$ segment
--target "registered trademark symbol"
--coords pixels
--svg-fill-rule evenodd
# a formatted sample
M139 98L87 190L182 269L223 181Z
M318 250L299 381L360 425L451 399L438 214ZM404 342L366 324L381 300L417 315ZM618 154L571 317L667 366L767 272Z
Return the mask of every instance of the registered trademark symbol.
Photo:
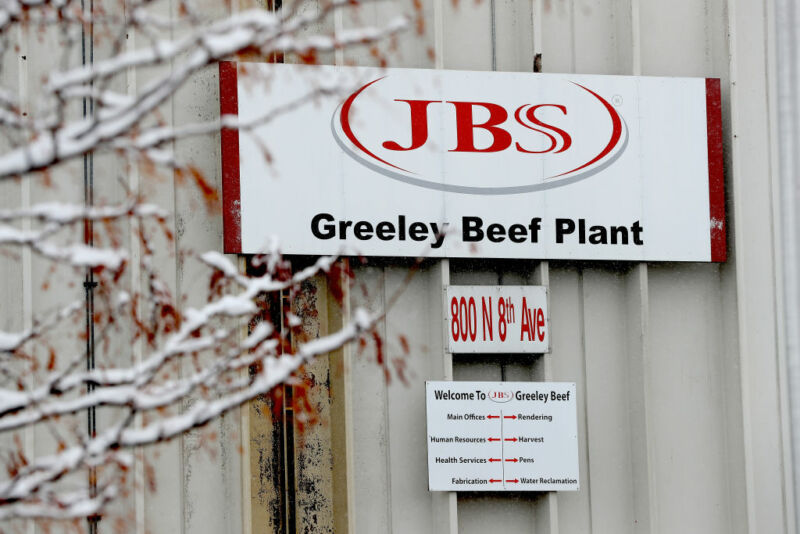
M617 107L622 105L623 101L622 97L619 95L614 95L612 98L612 104Z

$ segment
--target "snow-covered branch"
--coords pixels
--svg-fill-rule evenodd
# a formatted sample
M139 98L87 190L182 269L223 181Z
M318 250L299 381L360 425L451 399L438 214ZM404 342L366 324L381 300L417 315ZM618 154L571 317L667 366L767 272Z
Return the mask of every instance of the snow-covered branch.
M37 119L26 143L0 155L0 179L41 170L104 148L137 148L144 150L185 134L185 129L170 133L163 128L142 130L141 126L165 101L171 97L193 76L208 65L246 51L256 51L265 57L275 52L305 56L357 45L370 44L405 29L407 22L403 17L391 21L383 28L364 28L343 32L335 36L300 36L305 28L324 19L333 11L354 5L352 0L336 0L322 4L318 10L285 18L261 9L245 11L191 30L187 35L174 40L160 40L149 46L121 53L108 59L50 74L41 96L43 101L49 101L54 111ZM98 90L133 69L144 69L171 63L174 68L152 80L134 96ZM63 122L61 110L68 100L93 97L95 111L91 116ZM215 130L223 125L218 120L193 129ZM9 117L4 123L13 124L13 117Z
M127 408L129 415L122 422L91 440L48 457L39 458L24 467L14 476L0 483L0 503L14 503L13 507L0 507L0 518L14 517L22 502L31 499L37 503L41 489L80 469L105 463L120 450L164 441L206 424L223 413L266 392L285 381L304 364L315 357L332 351L370 331L379 317L360 309L355 312L353 322L338 332L301 345L296 353L277 355L275 342L266 342L270 332L268 328L257 329L238 347L242 351L257 349L264 344L257 358L249 357L248 362L258 363L257 370L248 379L228 382L223 395L210 399L200 399L182 413L157 419L141 427L132 426L133 414L139 411L152 410L173 404L193 391L195 386L223 381L228 371L237 371L239 367L232 364L235 359L244 357L242 353L234 351L193 377L151 389L148 385L152 378L152 360L131 370L133 385L122 387L104 388L63 403L51 403L49 412L46 406L36 407L28 417L39 419L76 411L90 406L113 405ZM211 303L216 313L237 316L251 312L244 303L227 301ZM213 314L207 309L205 313L195 313L189 330L199 329ZM15 401L1 394L7 401L6 408ZM25 406L38 406L29 398ZM30 424L32 420L22 421L18 418L15 423ZM78 508L77 516L85 515L85 510ZM258 290L249 288L242 295ZM194 349L204 348L202 341ZM67 512L61 511L61 517L68 517Z
M286 264L275 252L257 261L268 268L259 276L243 274L226 256L210 251L197 258L229 285L226 291L199 308L187 308L180 316L175 330L161 336L149 356L130 366L111 366L87 370L80 367L84 355L77 354L67 358L65 366L51 360L45 372L39 372L29 388L19 377L0 389L0 434L44 424L60 424L90 409L119 409L118 423L93 436L72 442L58 441L54 454L31 459L18 452L8 469L10 476L0 482L0 519L35 517L68 519L100 512L120 489L112 479L101 493L79 495L73 488L59 484L70 475L101 466L127 466L130 461L128 450L168 440L196 428L287 381L305 363L357 339L372 329L379 316L357 309L352 322L336 333L296 346L296 350L287 352L276 329L270 321L256 322L247 336L240 340L239 322L225 325L232 318L251 322L261 314L257 302L272 293L286 291L331 270L337 258L325 257L287 277ZM27 347L82 307L77 301L26 331L0 335L0 349L5 356L0 364L7 375L14 365L29 361ZM7 219L34 217L54 225L55 220L73 222L81 218L117 217L125 213L160 214L155 208L133 206L80 210L59 205L59 210L47 211L40 206L1 215ZM138 413L143 415L144 424L136 424ZM122 299L122 307L132 306L131 301ZM175 364L187 371L175 374ZM22 369L19 376L28 375L28 369Z
M37 80L0 75L0 195L22 184L19 205L0 198L0 273L7 277L34 268L42 281L26 287L28 301L3 303L8 309L0 329L0 454L7 468L0 478L0 521L19 519L58 520L98 516L125 491L124 474L135 464L134 452L202 427L227 412L290 381L305 364L348 343L370 339L379 313L356 309L341 330L306 342L288 340L299 327L292 300L303 285L326 278L334 284L345 283L340 259L327 256L294 269L274 245L271 253L249 258L247 270L219 252L188 250L177 236L179 230L166 200L147 190L166 178L186 187L197 185L207 204L209 218L219 217L219 193L213 189L215 169L199 168L176 153L175 145L186 140L212 136L224 128L248 132L312 102L320 95L349 89L336 86L317 87L257 116L192 115L191 119L175 120L163 108L208 67L239 56L284 57L313 64L321 54L366 45L379 65L384 63L376 44L401 32L421 9L419 2L409 0L409 13L380 26L347 29L331 24L335 11L359 10L359 4L376 0L318 0L302 9L297 2L282 10L252 9L217 18L208 15L221 5L199 6L183 0L163 5L162 0L0 0L0 69L29 69L31 42L53 38L62 48L47 50L49 69ZM61 197L60 181L68 193L99 157L115 160L115 171L93 174L93 181L117 185L115 201L86 194L85 203ZM188 302L175 297L169 261L193 263L196 288L206 286L208 294ZM85 414L103 414L104 423L86 432ZM33 448L22 436L47 435ZM340 30L330 34L311 32L327 24ZM280 307L281 318L269 316L269 305ZM43 190L53 202L38 197ZM48 298L30 297L38 291Z

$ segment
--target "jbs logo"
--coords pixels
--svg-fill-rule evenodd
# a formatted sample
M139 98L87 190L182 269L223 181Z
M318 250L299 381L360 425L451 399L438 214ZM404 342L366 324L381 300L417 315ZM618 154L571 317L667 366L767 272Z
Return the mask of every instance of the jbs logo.
M497 390L495 391L491 391L488 393L489 399L495 402L502 403L508 402L512 399L512 395L509 391Z
M467 100L410 98L405 95L390 95L391 91L381 89L382 77L365 84L346 98L334 115L333 132L337 141L346 152L360 163L388 177L411 184L443 191L472 194L508 194L529 192L567 185L596 174L617 160L627 145L627 130L623 119L613 105L596 91L579 83L564 82L565 90L570 98L563 101L491 101L485 97ZM471 170L482 164L487 165L486 182L480 184L463 182L443 175L447 168L460 169L459 165L469 165ZM368 112L355 112L360 103ZM482 156L490 159L480 162L474 158ZM433 152L440 160L431 159Z
M568 133L552 125L543 122L535 116L537 110L544 107L556 108L566 115L567 111L566 106L554 104L522 105L514 111L514 119L522 126L545 136L549 139L551 145L543 150L529 150L513 140L511 134L501 126L509 119L509 112L500 105L488 102L446 101L454 107L457 136L457 145L449 152L498 152L511 148L513 143L517 151L530 154L539 154L553 151L562 152L568 149L573 141ZM410 109L411 146L403 147L395 141L385 141L382 147L394 151L405 151L418 149L428 141L428 105L439 104L443 101L395 99L408 105ZM492 141L489 146L482 148L475 147L475 129L482 129L490 134ZM483 122L476 122L473 112L474 108L482 108L488 111L489 118Z

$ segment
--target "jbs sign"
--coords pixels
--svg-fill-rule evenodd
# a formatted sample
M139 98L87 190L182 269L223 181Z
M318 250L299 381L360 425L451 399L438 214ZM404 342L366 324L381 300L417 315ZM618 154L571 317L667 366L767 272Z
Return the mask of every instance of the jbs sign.
M284 253L388 256L481 257L697 261L725 260L725 227L718 80L325 67L249 64L240 71L233 63L220 64L221 113L237 114L247 128L246 134L227 129L222 136L225 242L228 253L265 251L276 236Z
M458 153L466 153L465 160L475 159L474 155L512 151L528 155L528 161L520 161L519 172L526 173L519 186L508 187L507 194L541 190L573 182L563 179L590 168L598 162L616 159L623 150L618 150L623 140L623 121L617 110L597 92L577 83L564 83L564 90L574 92L579 103L574 114L585 113L587 107L601 116L607 114L605 136L595 124L572 131L580 143L591 147L585 161L581 161L573 168L559 170L557 174L532 178L543 166L532 166L532 157L547 154L560 154L569 150L585 153L573 148L573 137L566 129L568 110L567 105L556 103L516 103L510 106L493 102L393 98L394 107L401 106L407 110L406 122L394 121L386 123L395 137L372 145L363 138L369 137L370 122L385 123L385 114L375 114L362 120L361 129L367 132L360 136L352 118L357 101L365 92L388 78L383 76L360 87L346 99L336 116L345 139L338 140L341 147L357 160L386 176L416 185L444 191L478 194L504 192L501 179L477 187L448 182L435 175L442 172L439 160L445 156L449 159L459 158ZM410 164L406 170L393 152L417 151L427 147L440 158L405 158ZM438 122L437 128L431 128L431 122ZM426 168L426 164L434 163L434 168ZM584 172L585 178L596 173ZM570 158L560 158L569 165ZM432 121L432 114L439 121Z
M457 144L450 152L496 152L512 148L513 137L502 125L509 119L509 112L501 105L488 102L460 102L448 101L453 105L457 136ZM554 107L566 115L566 106L554 104L540 104L538 105L522 105L514 111L513 116L517 123L530 130L546 136L550 142L549 146L541 150L529 150L521 146L519 142L514 143L514 147L517 151L532 154L540 154L555 151L562 152L568 149L572 143L570 135L554 126L541 121L536 115L536 111L543 107ZM396 99L396 101L407 103L410 107L411 145L405 148L394 141L386 141L382 145L386 150L401 151L416 150L428 141L428 122L427 109L429 104L442 102L441 101ZM491 137L491 144L483 148L477 148L474 133L477 128L487 131ZM482 109L488 112L488 118L483 122L476 122L473 113L474 108ZM351 107L353 99L359 93L354 93L348 101L347 110ZM347 117L344 113L341 121L346 121ZM560 144L556 139L553 134L560 138ZM350 141L357 142L353 136Z

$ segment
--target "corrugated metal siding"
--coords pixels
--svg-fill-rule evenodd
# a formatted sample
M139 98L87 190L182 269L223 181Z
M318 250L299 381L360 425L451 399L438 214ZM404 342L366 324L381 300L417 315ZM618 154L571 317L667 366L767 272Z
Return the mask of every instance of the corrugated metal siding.
M379 328L391 358L400 355L400 335L409 338L408 385L395 380L387 384L371 350L347 354L349 414L348 521L352 534L479 532L501 528L541 534L653 532L774 533L794 531L782 429L781 378L776 345L775 284L772 232L772 156L768 64L771 60L770 1L734 0L459 0L424 0L424 34L400 37L397 48L382 46L394 66L531 72L535 55L541 53L544 72L701 76L722 78L730 254L728 264L648 264L478 261L427 261L407 284L408 262L373 261L356 269L356 286L347 305L383 306L397 290L404 289ZM427 492L423 381L452 377L465 380L562 380L578 382L581 492L554 494L444 494ZM243 531L249 482L238 451L240 432L236 414L214 424L219 437L212 457L200 447L195 433L148 453L148 464L137 467L137 487L128 502L143 521L140 532L210 534ZM542 283L549 286L553 354L476 357L444 354L442 292L445 284ZM176 186L171 175L141 183L137 174L108 161L97 163L96 182L105 200L121 196L117 175L155 202L173 211L176 244L164 243L158 259L170 274L168 282L178 301L190 306L206 293L196 285L198 264L173 252L182 246L196 251L221 248L221 218L202 209L203 200L193 189ZM0 296L6 309L23 310L24 314L1 314L0 329L13 329L69 292L81 292L80 284L43 295L37 289L48 274L41 262L24 254L19 259L1 259ZM164 116L176 124L215 117L218 107L215 73L212 68L163 107ZM12 206L50 198L83 200L82 179L63 180L55 191L36 184L0 183L0 204ZM47 43L25 37L19 58L3 70L5 76L18 77L21 95L47 68ZM211 136L177 144L176 150L219 183L218 139ZM361 8L358 17L337 16L323 31L381 23L407 6L382 0ZM323 57L323 62L370 64L375 60L367 49L353 49ZM142 74L132 72L128 82L131 91L147 83ZM155 476L156 493L146 490L149 475ZM39 437L26 436L33 450Z
M799 28L800 12L795 2L788 0L776 0L774 11L776 52L774 93L776 105L771 108L779 126L779 134L776 140L780 164L780 186L774 189L775 204L781 207L775 240L782 262L782 271L778 287L780 311L779 315L783 320L779 336L786 366L787 395L790 399L790 417L785 428L785 437L791 436L791 447L794 459L800 457L800 242L800 225L797 220L800 209L800 183L797 171L800 158L800 89L798 85L798 55L800 51L800 37ZM792 474L795 496L800 489L800 465L795 461ZM795 508L795 521L799 511Z
M370 469L355 476L357 532L443 532L431 517L448 516L458 533L484 532L498 527L530 532L781 532L794 530L784 475L786 451L782 448L780 387L775 340L770 144L772 125L764 110L767 105L768 11L760 2L705 2L574 1L433 3L439 13L429 45L441 52L438 68L531 71L535 54L541 53L544 72L718 77L722 78L730 229L733 255L727 264L651 264L455 261L432 265L409 284L408 297L397 303L382 333L390 340L401 332L413 340L411 366L420 373L410 387L375 383L379 376L365 363L354 368L354 382L361 391L354 406L356 464ZM442 313L420 308L443 279L455 284L534 283L537 268L542 279L549 280L553 353L545 356L478 357L453 355L455 380L545 379L577 381L582 490L576 493L499 495L459 493L456 507L424 492L426 470L420 455L426 429L421 423L421 381L438 378L449 359L441 353ZM367 267L357 272L378 295L405 271L392 267ZM424 331L407 318L424 314ZM747 123L732 131L731 115Z

